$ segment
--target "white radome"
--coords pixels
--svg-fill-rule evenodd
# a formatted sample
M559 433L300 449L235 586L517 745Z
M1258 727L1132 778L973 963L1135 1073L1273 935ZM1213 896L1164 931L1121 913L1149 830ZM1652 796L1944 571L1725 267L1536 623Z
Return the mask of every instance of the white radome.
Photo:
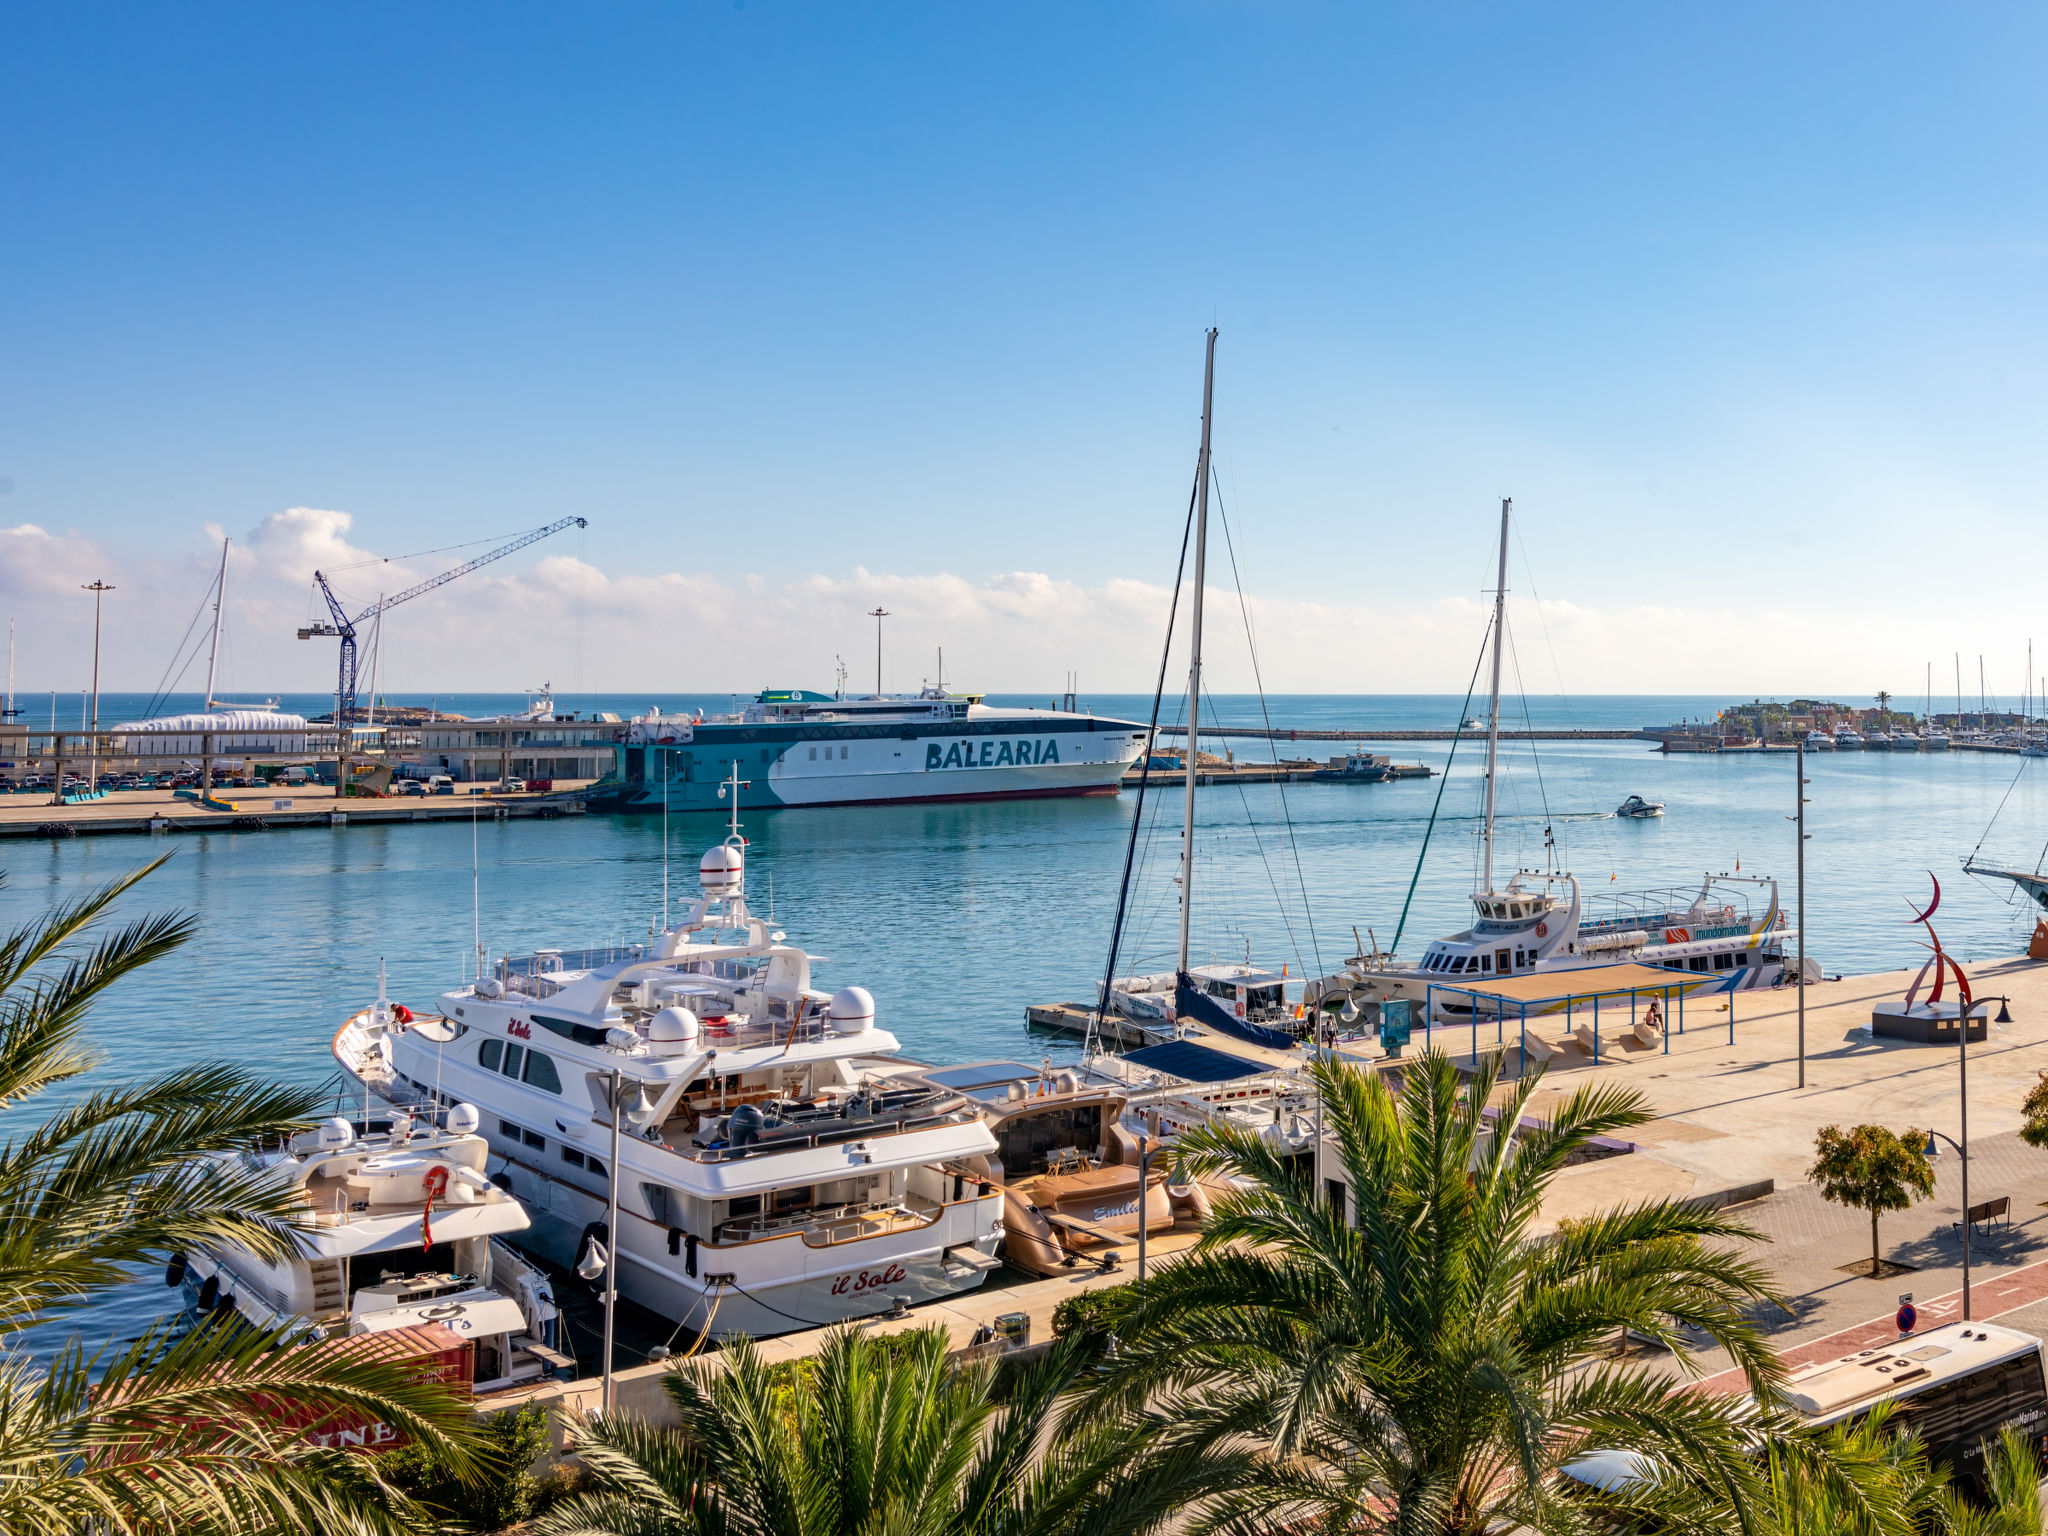
M726 844L720 844L706 851L700 860L700 885L708 895L736 894L744 883L744 855L740 850Z
M651 1044L673 1044L694 1042L700 1034L700 1021L693 1011L680 1005L660 1009L649 1022L648 1037Z
M864 987L852 986L835 992L828 1007L828 1017L834 1029L843 1034L860 1033L875 1026L875 1004L872 996Z

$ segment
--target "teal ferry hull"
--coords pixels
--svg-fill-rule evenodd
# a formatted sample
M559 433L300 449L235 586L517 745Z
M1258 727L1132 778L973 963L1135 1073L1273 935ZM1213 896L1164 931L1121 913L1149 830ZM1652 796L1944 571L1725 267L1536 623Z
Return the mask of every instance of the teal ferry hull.
M1145 727L1132 722L1059 712L976 709L950 719L806 718L739 723L651 722L615 749L614 772L593 791L592 802L603 808L635 812L726 811L720 787L737 776L745 808L795 808L887 803L950 802L1117 794L1126 769L1144 747Z

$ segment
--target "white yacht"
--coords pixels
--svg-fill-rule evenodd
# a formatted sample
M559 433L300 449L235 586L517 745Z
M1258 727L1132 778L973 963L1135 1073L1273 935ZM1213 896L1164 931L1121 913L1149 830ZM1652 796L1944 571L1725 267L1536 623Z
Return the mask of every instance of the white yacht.
M968 1098L912 1076L894 1037L877 1027L871 996L856 986L829 995L811 988L812 958L746 907L742 843L736 834L700 860L701 895L683 921L642 946L573 954L550 950L500 961L490 976L443 996L441 1016L381 1025L371 1009L349 1020L335 1040L336 1058L371 1090L396 1103L464 1099L482 1107L491 1148L534 1218L531 1241L557 1263L586 1263L601 1245L622 1295L698 1331L760 1337L867 1316L974 1288L999 1264L1003 1195L982 1171L997 1143ZM606 1228L615 1183L619 1231Z
M1817 729L1810 729L1804 739L1804 744L1808 750L1833 750L1836 745L1835 737Z
M1865 746L1865 738L1852 727L1845 726L1836 729L1833 735L1833 745L1839 750L1862 750Z
M478 1110L458 1102L436 1123L401 1113L380 1120L331 1118L280 1147L224 1156L279 1177L302 1193L311 1225L296 1256L280 1263L235 1246L173 1258L167 1279L186 1288L203 1314L236 1313L261 1329L277 1328L318 1339L440 1323L476 1345L475 1390L482 1392L530 1384L574 1363L558 1347L558 1313L548 1281L503 1241L529 1227L529 1218L519 1202L485 1175L488 1146L476 1132Z
M1382 951L1352 956L1343 970L1309 983L1304 994L1320 1010L1355 1009L1400 999L1426 1005L1435 996L1435 1017L1471 1016L1474 1004L1455 990L1537 972L1561 972L1628 963L1699 975L1687 990L1742 990L1776 984L1784 974L1785 944L1796 935L1786 927L1775 881L1737 875L1707 875L1697 893L1662 891L1604 895L1589 914L1578 880L1566 870L1518 870L1503 886L1496 884L1494 863L1499 759L1499 724L1510 502L1502 502L1499 575L1492 629L1492 674L1478 888L1471 896L1476 918L1469 928L1429 943L1419 964L1404 966ZM1746 885L1768 894L1762 916L1752 916L1745 893L1739 902L1726 889ZM1832 740L1815 731L1808 739L1832 748ZM1616 814L1630 814L1627 802Z

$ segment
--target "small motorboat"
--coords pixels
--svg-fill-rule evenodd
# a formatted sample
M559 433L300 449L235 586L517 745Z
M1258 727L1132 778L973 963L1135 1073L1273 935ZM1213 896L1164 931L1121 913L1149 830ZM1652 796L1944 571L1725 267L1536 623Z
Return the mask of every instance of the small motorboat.
M1647 801L1641 795L1632 794L1619 805L1615 813L1617 817L1636 819L1658 817L1664 814L1665 807L1663 802Z

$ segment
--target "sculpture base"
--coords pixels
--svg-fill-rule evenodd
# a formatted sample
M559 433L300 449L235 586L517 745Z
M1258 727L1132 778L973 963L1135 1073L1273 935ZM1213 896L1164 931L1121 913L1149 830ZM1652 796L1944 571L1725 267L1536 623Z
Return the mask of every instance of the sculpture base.
M1954 1045L1960 1040L1959 1004L1944 1001L1935 1004L1919 1003L1908 1009L1902 1002L1881 1003L1873 1010L1872 1029L1876 1036L1930 1044ZM1971 1005L1968 1039L1976 1043L1986 1038L1988 1001Z

